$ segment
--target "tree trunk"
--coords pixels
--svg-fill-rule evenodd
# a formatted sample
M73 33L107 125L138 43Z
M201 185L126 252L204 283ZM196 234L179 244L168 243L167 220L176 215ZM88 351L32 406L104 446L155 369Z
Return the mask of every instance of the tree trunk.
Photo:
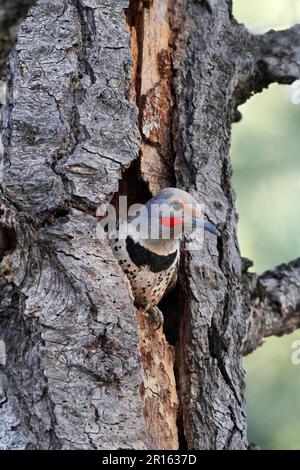
M273 81L289 84L299 76L300 52L299 27L254 37L232 17L231 0L38 0L19 29L17 43L10 57L7 97L3 109L3 159L1 230L0 401L0 448L5 449L243 449L247 448L242 354L254 349L266 334L281 334L300 325L295 321L281 322L277 329L253 318L283 314L295 318L300 305L293 296L286 311L260 293L263 281L254 279L243 269L236 236L236 216L229 155L231 122L239 118L237 106ZM201 252L182 249L180 276L176 287L161 305L165 318L165 330L152 331L146 314L135 309L129 283L107 244L96 237L96 209L100 204L116 203L119 194L127 194L130 202L143 202L164 187L175 185L188 191L205 205L207 216L223 230L220 242L209 236ZM286 269L281 277L276 273L277 283L288 282L290 270ZM299 282L299 261L292 268L294 278Z

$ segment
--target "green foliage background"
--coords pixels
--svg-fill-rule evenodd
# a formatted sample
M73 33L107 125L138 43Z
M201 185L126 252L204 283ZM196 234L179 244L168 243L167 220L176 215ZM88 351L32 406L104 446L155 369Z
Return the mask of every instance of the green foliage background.
M254 270L260 273L267 269L300 256L300 115L300 81L290 87L286 86L273 85L262 93L253 97L244 105L240 107L243 117L241 122L233 126L232 147L232 155L239 221L238 230L241 253L254 261ZM273 337L267 340L263 346L244 360L247 376L247 407L249 440L264 449L300 449L300 365L293 365L291 359L293 341L300 338L300 330L281 338ZM245 24L252 32L261 33L270 29L282 29L296 23L300 23L300 0L234 0L234 14L238 21Z

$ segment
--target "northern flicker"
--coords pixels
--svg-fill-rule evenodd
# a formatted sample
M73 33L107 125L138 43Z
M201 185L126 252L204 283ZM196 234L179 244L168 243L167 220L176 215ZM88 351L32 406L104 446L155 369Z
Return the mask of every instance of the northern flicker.
M159 327L163 319L162 314L157 306L164 294L175 286L180 256L180 241L182 236L190 234L197 225L219 237L219 232L211 223L204 221L200 206L191 195L184 191L176 188L165 188L157 195L152 198L144 205L139 213L140 218L129 216L126 222L127 234L123 237L119 234L110 240L111 247L122 268L128 277L134 294L136 306L142 310L149 313Z

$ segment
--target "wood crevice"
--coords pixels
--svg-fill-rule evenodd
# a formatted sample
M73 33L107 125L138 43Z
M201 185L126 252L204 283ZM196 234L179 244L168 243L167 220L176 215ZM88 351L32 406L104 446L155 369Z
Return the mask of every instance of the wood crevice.
M170 12L176 2L167 0L155 0L149 1L131 0L125 13L131 37L133 64L133 77L130 97L135 102L138 109L138 118L141 141L139 158L124 172L119 191L113 199L113 203L117 203L116 199L120 193L129 196L128 204L137 202L143 203L166 186L176 186L174 165L175 161L175 148L176 134L174 137L175 97L173 86L174 71L173 64L173 45L177 34L172 28ZM140 331L140 349L145 375L141 391L145 406L144 411L152 444L159 449L169 449L186 448L178 394L179 368L175 365L179 338L180 318L180 306L177 302L180 289L178 285L162 303L160 307L165 316L164 330L154 331L142 312L137 312ZM137 189L134 194L132 180L136 183Z

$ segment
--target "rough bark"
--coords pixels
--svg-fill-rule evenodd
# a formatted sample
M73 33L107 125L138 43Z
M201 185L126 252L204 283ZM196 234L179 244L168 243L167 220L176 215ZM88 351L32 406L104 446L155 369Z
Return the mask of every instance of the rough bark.
M300 260L299 258L289 263L281 265L272 270L266 272L257 278L255 274L248 273L245 275L248 294L248 300L249 316L247 320L247 332L245 337L243 346L244 354L248 354L262 344L263 338L274 335L279 336L291 332L300 327Z
M91 208L106 200L116 191L122 168L135 158L138 151L138 138L135 107L126 100L131 78L130 40L123 14L128 2L85 1L69 2L41 0L19 30L18 43L11 57L11 70L3 136L5 155L3 184L6 207L11 208L11 214L3 213L3 224L9 226L9 219L13 220L17 241L16 249L2 261L8 283L4 286L2 297L1 336L6 345L7 364L2 371L2 387L7 401L1 408L1 448L144 448L147 444L140 386L142 382L142 368L138 353L138 335L135 314L128 285L109 248L99 243L95 234L96 219Z
M26 15L30 7L35 4L36 0L1 0L0 3L0 78L4 75L6 70L8 57L15 42L16 38L16 33L17 27L19 23Z
M297 29L255 37L232 19L230 0L207 2L181 0L39 0L19 30L17 44L11 56L7 100L3 114L3 192L1 213L2 237L0 338L6 349L6 363L1 366L0 448L94 449L133 448L245 449L247 445L244 405L243 339L246 333L246 301L249 284L243 288L242 265L236 238L236 217L229 156L231 122L238 118L237 106L252 94L273 81L290 82L297 76L299 65L297 47L289 47L291 38L297 38ZM143 202L153 193L170 183L186 189L205 205L208 218L222 230L221 240L208 236L201 252L187 252L183 245L181 269L178 285L161 306L165 317L165 330L152 331L143 312L136 312L129 284L107 244L97 239L95 211L100 204L116 203L118 194L128 194L130 202ZM258 324L251 333L257 345L262 327Z

